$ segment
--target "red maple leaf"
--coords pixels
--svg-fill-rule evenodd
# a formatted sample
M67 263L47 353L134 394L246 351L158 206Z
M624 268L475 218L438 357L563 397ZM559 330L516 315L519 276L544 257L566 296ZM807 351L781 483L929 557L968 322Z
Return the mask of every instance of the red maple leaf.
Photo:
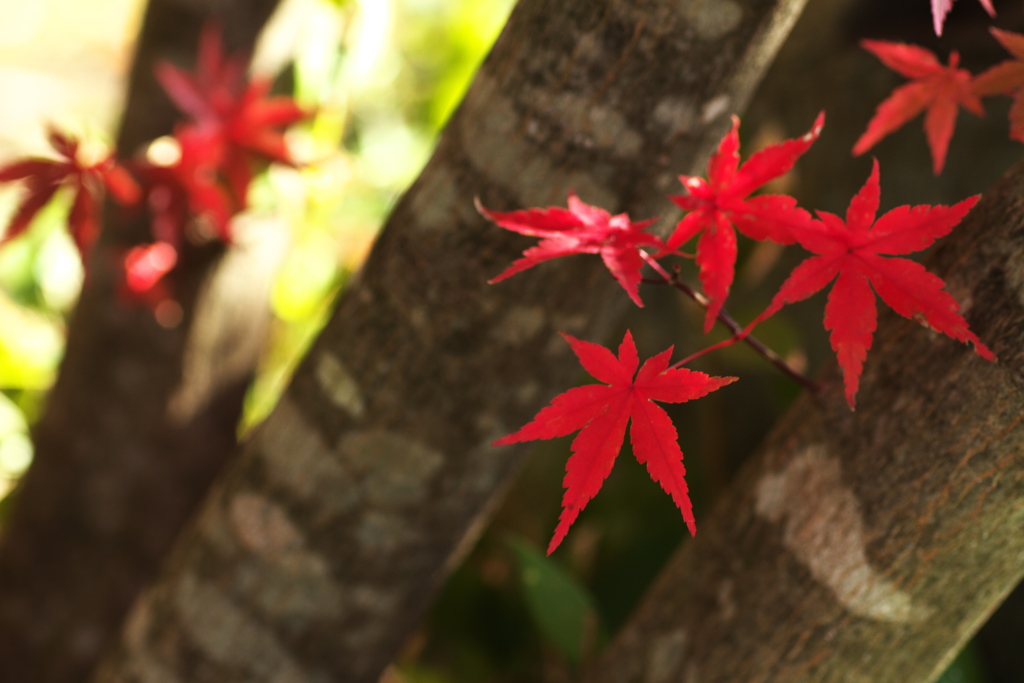
M640 247L647 246L661 250L666 247L660 238L644 232L655 220L632 222L626 214L611 215L606 211L582 201L571 191L568 197L568 209L554 207L506 212L491 212L476 201L476 207L481 214L501 227L521 234L543 238L537 245L524 251L523 256L489 282L495 283L547 260L579 253L600 254L605 265L634 302L643 307L638 291L644 259Z
M935 32L937 36L941 36L945 18L952 7L954 0L931 0L931 4L933 16L933 23ZM990 0L979 0L980 3L990 16L995 16L995 11Z
M289 151L281 128L309 116L311 112L301 107L290 97L267 97L272 83L262 78L247 83L245 76L245 60L225 57L219 29L208 26L201 35L199 56L195 73L191 74L168 63L159 63L156 68L156 76L171 99L180 110L192 117L198 127L215 131L224 141L224 156L221 167L237 203L243 205L253 174L253 164L257 161L274 161L294 166L295 162Z
M746 329L747 333L759 322L771 316L786 304L805 299L835 281L827 299L824 322L843 374L846 397L852 409L866 355L871 346L876 325L875 293L899 314L922 323L959 341L972 343L977 353L987 360L995 360L995 356L968 327L955 300L944 289L945 283L918 263L905 258L886 258L882 256L905 254L924 249L951 231L977 202L978 196L966 199L952 206L900 206L875 220L880 200L879 167L876 159L869 179L850 203L845 221L831 213L817 211L820 221L794 235L801 246L815 254L794 269L765 311Z
M177 157L166 166L147 162L136 165L136 171L142 183L151 219L151 230L157 241L180 247L190 221L196 218L206 221L220 240L226 243L231 243L230 219L237 209L220 182L218 171L224 157L223 141L216 131L192 125L184 125L176 129L174 138L177 143Z
M68 218L69 230L81 255L84 259L99 233L98 201L105 187L121 204L130 204L138 201L139 189L132 177L109 156L90 161L80 159L79 140L51 128L47 137L61 159L32 158L19 160L0 168L0 182L23 181L27 190L13 216L1 243L15 238L26 230L34 217L52 198L61 187L70 187L74 196Z
M1009 112L1010 130L1010 138L1024 142L1024 35L992 28L989 30L993 35L1014 58L995 65L977 76L971 85L975 96L986 96L998 94L1009 94L1015 99Z
M627 330L616 357L607 348L562 334L586 370L605 385L596 384L577 387L557 396L526 425L516 432L496 441L492 445L505 445L531 440L561 437L579 430L571 446L572 454L567 463L562 513L547 552L555 551L582 509L594 497L609 474L623 442L627 425L631 420L630 437L635 457L671 497L680 509L691 534L695 534L695 522L684 476L683 455L678 443L676 430L669 415L653 401L677 403L699 398L737 379L733 377L715 377L681 368L669 368L672 347L646 361L637 373L639 358L631 333Z
M959 68L959 54L955 51L951 52L948 66L942 66L933 53L919 46L875 40L862 40L861 46L873 54L891 69L912 80L894 90L890 96L879 104L865 131L853 146L853 155L860 155L922 112L926 111L924 127L933 162L933 171L937 176L942 170L960 106L976 115L984 117L984 110L978 96L972 89L972 75L966 70Z
M824 123L823 111L817 118L810 131L801 137L772 145L752 155L743 165L739 166L739 119L733 116L733 126L708 162L708 180L699 177L679 176L687 195L669 196L672 201L688 212L678 224L666 244L667 251L673 251L700 233L696 257L701 282L709 303L706 313L704 331L710 330L727 296L733 280L737 249L735 228L748 237L759 240L766 239L784 244L792 243L791 231L811 221L810 214L796 206L796 200L786 195L763 195L747 198L752 192L767 182L788 172L819 136Z

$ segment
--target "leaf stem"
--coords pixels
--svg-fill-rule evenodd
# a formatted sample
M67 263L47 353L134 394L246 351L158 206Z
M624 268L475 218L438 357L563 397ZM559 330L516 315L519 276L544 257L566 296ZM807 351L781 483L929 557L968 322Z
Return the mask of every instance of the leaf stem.
M672 365L673 368L680 367L691 361L712 351L729 346L742 341L767 360L780 371L813 392L817 392L820 386L790 366L775 352L740 326L723 307L716 318L731 331L732 336L695 353ZM709 302L706 297L681 279L677 266L670 275L653 257L643 251L639 250L644 259L662 278L644 278L642 282L652 284L664 284L674 287L706 310Z

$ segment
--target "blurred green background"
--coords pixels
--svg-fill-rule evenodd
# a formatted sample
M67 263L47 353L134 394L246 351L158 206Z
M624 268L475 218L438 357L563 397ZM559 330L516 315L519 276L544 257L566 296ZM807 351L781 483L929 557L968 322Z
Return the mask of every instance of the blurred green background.
M316 117L289 134L294 152L309 163L301 170L272 166L253 186L250 211L279 216L291 227L291 245L273 289L271 304L276 320L258 379L248 397L243 431L269 412L301 354L325 320L331 302L363 260L390 206L426 162L435 140L510 12L513 0L284 0L254 59L254 70L284 75L300 103L318 108ZM390 683L569 682L600 652L686 532L677 508L625 450L601 492L581 515L562 547L551 559L542 555L558 515L569 438L541 444L475 549L449 581L435 607L384 678ZM6 104L0 114L0 162L30 154L46 154L45 123L54 122L98 144L109 141L116 124L133 42L144 9L141 0L0 0L0 88ZM32 459L29 431L62 356L65 322L82 281L81 265L62 227L69 205L64 196L44 211L27 236L0 248L0 494L7 492ZM703 371L741 376L743 381L691 405L669 407L680 433L698 518L799 389L742 346L701 359ZM702 313L672 290L654 289L643 294L649 308L622 323L633 328L643 357L675 344L682 351L707 344L697 331ZM762 338L797 367L816 369L831 353L821 331L820 297L807 307L778 316L758 331ZM797 257L770 246L743 247L731 306L739 321L754 317L787 270L773 266ZM775 140L803 133L821 102L794 127L774 116L770 105L744 119L744 154ZM991 682L970 646L944 676L943 683ZM20 189L0 187L0 224L13 211ZM771 189L799 194L805 183L798 170ZM911 161L928 171L927 153L922 145ZM857 187L867 175L868 162L859 159Z

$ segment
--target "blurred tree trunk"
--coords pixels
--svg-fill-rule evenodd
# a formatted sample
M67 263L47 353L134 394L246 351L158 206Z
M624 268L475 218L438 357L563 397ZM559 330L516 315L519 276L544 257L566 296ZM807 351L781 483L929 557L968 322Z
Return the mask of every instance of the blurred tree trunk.
M34 430L35 458L17 491L0 540L0 680L11 683L83 681L141 587L151 581L176 535L233 448L243 394L257 360L267 316L267 283L275 249L243 248L223 259L215 252L199 253L178 276L174 288L183 310L181 323L169 329L160 326L146 307L128 305L118 293L120 274L117 254L148 237L143 218L108 212L107 226L70 326L66 355L44 413ZM227 46L249 51L277 0L226 0L199 4L177 0L153 0L148 7L137 49L118 146L122 158L134 154L142 143L169 132L179 116L152 77L153 65L162 58L184 65L193 62L200 28L214 17L222 20Z
M1020 265L1024 260L1024 165L1019 165L986 195L964 223L940 244L929 264L965 308L970 325L999 356L998 364L984 362L968 349L888 311L882 316L858 396L856 413L846 407L837 373L829 373L819 396L804 396L786 416L702 524L698 535L678 552L587 680L596 682L741 681L933 681L1024 574L1024 421L1024 283Z
M488 444L522 422L579 372L556 330L600 340L628 301L596 259L569 259L491 288L485 282L519 255L527 241L487 224L472 208L474 195L494 209L563 203L570 187L590 202L641 217L663 210L676 173L700 168L733 112L739 111L804 3L799 0L717 0L713 3L650 3L643 0L521 0L423 174L395 208L362 273L350 286L277 408L246 444L175 550L160 581L139 600L128 621L119 649L100 669L99 681L377 681L515 472L526 449L491 449Z

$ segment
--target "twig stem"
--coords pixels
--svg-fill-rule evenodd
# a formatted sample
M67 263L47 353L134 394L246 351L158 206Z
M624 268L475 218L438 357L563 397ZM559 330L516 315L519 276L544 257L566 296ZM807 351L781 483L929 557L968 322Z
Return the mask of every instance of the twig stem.
M817 392L819 388L817 384L790 366L776 353L762 342L748 333L722 308L718 311L717 320L727 327L732 333L731 337L708 347L691 355L676 363L672 367L679 367L707 353L742 341L767 360L783 373L812 391ZM695 290L680 278L678 268L670 274L652 257L641 250L646 262L656 271L660 278L645 278L643 282L653 284L665 284L675 288L704 308L706 309L709 303L703 294Z

